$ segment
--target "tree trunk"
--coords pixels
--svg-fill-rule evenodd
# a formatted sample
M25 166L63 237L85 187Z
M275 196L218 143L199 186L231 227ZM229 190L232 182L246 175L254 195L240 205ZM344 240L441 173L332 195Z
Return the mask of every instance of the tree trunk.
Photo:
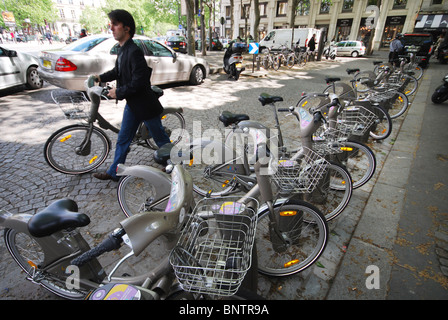
M254 0L254 13L255 17L254 22L254 31L253 29L254 35L254 40L255 42L259 42L259 31L260 15L259 0Z
M190 55L195 56L195 39L194 32L196 28L195 17L195 1L193 0L186 0L187 14L187 54Z

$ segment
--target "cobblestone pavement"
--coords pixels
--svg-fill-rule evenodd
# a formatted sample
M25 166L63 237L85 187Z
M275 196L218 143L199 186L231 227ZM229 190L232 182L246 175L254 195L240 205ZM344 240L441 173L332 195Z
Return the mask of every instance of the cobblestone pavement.
M90 245L100 242L124 218L116 198L116 183L96 180L90 174L71 176L56 172L46 164L43 155L43 145L52 132L73 122L65 119L56 104L49 102L49 96L52 90L63 90L47 84L39 91L12 91L0 96L0 156L2 160L0 167L0 207L13 213L33 213L42 209L56 199L68 197L78 202L80 210L90 215L91 223L83 232ZM339 76L344 80L349 79L345 72L347 67L359 67L363 70L372 70L372 60L384 58L387 53L381 52L371 58L339 58L335 61L325 61L309 63L304 68L282 69L277 72L252 73L250 62L245 74L237 82L228 80L226 74L214 73L199 86L179 85L163 86L165 93L161 100L163 106L183 106L188 130L192 129L192 120L200 120L203 128L222 128L216 119L222 110L249 114L251 118L272 127L274 118L259 104L257 97L262 91L284 97L283 106L295 105L303 91L322 91L325 87L324 76ZM355 191L348 207L336 221L330 223L331 238L319 264L297 275L281 278L259 277L259 294L272 300L324 299L344 253L346 247L359 220L378 175L362 188ZM2 241L0 248L0 299L56 299L58 298L26 280L8 253ZM381 170L385 158L389 152L400 127L400 118L394 124L394 133L383 143L368 143L376 153L378 165L377 172ZM152 151L142 147L133 147L127 161L127 165L143 164L157 166L152 159ZM119 123L124 103L103 103L101 110L109 121ZM147 268L148 258L144 255L127 266L126 272L131 273L139 267ZM221 65L221 53L212 53L207 58L216 67ZM120 257L121 253L102 258L101 262L106 266ZM101 170L110 165L112 152ZM117 136L108 131L110 137L114 142ZM145 260L145 264L136 262Z

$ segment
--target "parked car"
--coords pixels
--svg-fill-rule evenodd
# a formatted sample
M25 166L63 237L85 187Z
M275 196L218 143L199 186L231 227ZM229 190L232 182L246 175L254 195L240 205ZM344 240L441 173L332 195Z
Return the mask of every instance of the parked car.
M337 51L337 55L340 56L349 56L354 57L363 56L366 52L366 48L363 42L361 41L341 41L337 43L336 42Z
M414 53L421 67L426 68L429 62L430 57L433 53L433 38L431 34L411 34L404 34L401 40L407 54Z
M28 89L37 89L43 87L43 82L38 73L38 59L30 54L22 52L18 52L14 50L10 50L4 47L0 47L0 89L4 89L25 84Z
M59 87L74 90L85 91L84 82L90 74L100 74L113 68L117 57L118 47L117 41L110 35L94 35L82 38L58 50L42 51L39 58L39 73L44 80ZM151 84L156 85L188 81L192 84L199 84L209 75L209 65L206 60L199 58L177 53L165 45L147 37L134 35L134 42L143 50L148 66L152 69Z
M180 52L183 53L187 53L187 41L185 37L181 36L175 36L167 38L166 42L167 46L171 47L174 51Z

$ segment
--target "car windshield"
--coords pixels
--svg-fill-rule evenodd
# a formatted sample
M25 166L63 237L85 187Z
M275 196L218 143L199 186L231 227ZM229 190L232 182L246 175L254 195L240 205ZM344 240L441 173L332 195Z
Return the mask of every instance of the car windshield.
M85 52L89 51L100 43L108 39L108 37L90 38L86 37L76 41L64 47L64 50L72 51Z
M170 41L185 41L187 40L183 37L171 37L167 40Z
M406 35L403 39L404 44L407 45L422 45L426 43L431 43L432 41L431 36L410 36Z

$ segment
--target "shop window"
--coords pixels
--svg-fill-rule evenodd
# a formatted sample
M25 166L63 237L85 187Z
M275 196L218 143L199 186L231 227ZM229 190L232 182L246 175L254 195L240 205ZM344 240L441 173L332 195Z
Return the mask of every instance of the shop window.
M432 3L432 5L437 5L442 4L443 0L433 0Z

